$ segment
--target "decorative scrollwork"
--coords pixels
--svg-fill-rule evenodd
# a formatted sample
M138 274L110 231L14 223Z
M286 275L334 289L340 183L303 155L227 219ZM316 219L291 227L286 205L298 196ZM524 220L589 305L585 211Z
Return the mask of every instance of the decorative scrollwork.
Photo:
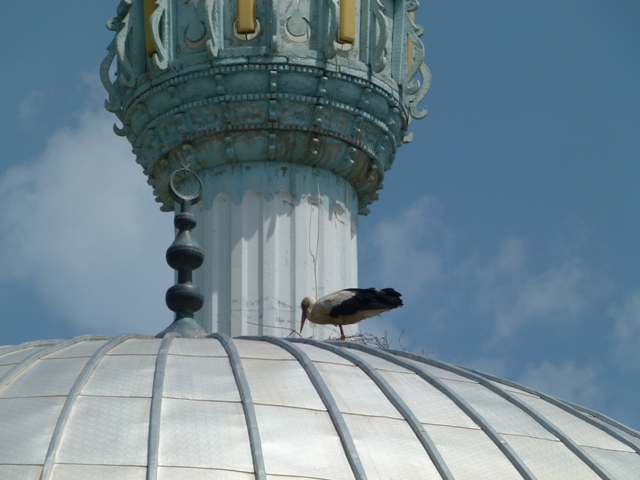
M405 15L405 19L408 26L407 33L409 39L413 45L413 54L410 62L411 66L405 77L404 88L405 97L409 105L410 113L413 118L418 119L424 118L427 113L426 107L418 111L418 106L427 94L431 84L431 74L429 68L424 64L425 54L425 49L423 44L420 39L424 32L424 28L414 22L410 13L418 9L419 5L417 0L408 0ZM419 73L422 81L416 79Z
M386 47L388 36L388 29L387 18L384 13L385 9L380 0L373 0L371 4L377 27L377 38L372 51L372 70L376 73L380 73L387 66Z
M205 10L206 26L208 33L208 38L206 42L207 48L209 52L214 58L218 56L219 48L216 35L214 21L214 4L216 0L205 0Z
M328 9L325 49L325 55L327 59L333 59L336 55L337 52L334 43L337 38L338 24L338 7L337 0L326 0Z
M414 95L409 96L410 113L413 118L418 119L424 118L427 114L427 108L425 107L418 111L418 107L427 94L431 84L431 73L428 67L423 62L420 66L420 72L422 79L422 81L418 90Z
M117 10L117 16L110 19L107 23L107 28L116 33L108 48L108 54L102 62L100 66L100 77L103 84L108 93L109 97L105 102L105 108L109 111L114 113L122 120L122 104L123 88L132 88L135 84L135 79L133 75L133 69L127 57L127 52L126 45L131 28L129 15L131 7L131 0L121 0ZM114 60L117 56L118 75L116 80L112 81L110 75L110 70Z
M153 56L154 64L160 69L164 70L168 67L169 61L169 56L168 41L166 41L166 37L162 24L168 8L168 0L156 0L156 8L153 12L150 18L150 25L152 38L157 51Z

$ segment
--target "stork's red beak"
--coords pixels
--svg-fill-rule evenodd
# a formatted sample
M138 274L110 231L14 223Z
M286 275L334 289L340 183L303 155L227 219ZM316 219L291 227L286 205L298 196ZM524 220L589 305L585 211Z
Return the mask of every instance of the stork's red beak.
M306 319L307 309L303 308L302 312L301 325L300 333L302 333L302 330Z

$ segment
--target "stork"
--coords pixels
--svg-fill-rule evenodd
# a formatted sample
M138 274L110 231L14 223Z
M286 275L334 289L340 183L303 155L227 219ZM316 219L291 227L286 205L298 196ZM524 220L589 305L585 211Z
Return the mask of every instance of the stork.
M313 297L307 296L301 302L302 313L301 324L301 333L306 319L313 323L321 325L329 324L339 327L342 341L346 338L342 326L357 323L364 319L378 315L386 311L403 306L400 293L391 288L377 289L373 288L363 289L352 288L338 291L322 297L316 301Z

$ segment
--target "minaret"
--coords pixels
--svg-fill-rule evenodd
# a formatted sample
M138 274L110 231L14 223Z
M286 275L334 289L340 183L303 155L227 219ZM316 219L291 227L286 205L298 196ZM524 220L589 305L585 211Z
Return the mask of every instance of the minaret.
M422 29L413 22L417 1L400 0L121 0L117 16L107 23L115 35L101 69L101 78L108 92L107 109L116 114L122 125L114 127L116 134L127 137L163 211L176 209L167 187L171 173L186 166L203 180L202 202L192 208L198 227L192 233L205 252L204 265L193 273L194 282L202 289L205 304L194 319L208 331L233 335L262 335L287 336L300 327L300 300L307 295L319 297L339 289L357 286L357 242L358 214L366 215L400 146L412 139L407 130L411 118L422 118L427 112L417 108L429 88L430 74L423 62ZM334 332L333 327L314 327L313 338L324 339ZM357 332L356 326L345 328L347 334Z

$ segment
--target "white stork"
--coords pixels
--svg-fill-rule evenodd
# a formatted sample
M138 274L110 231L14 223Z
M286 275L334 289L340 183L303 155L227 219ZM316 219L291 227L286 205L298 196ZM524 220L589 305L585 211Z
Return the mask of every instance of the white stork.
M306 319L313 323L323 325L328 324L338 326L341 334L341 340L345 339L342 326L356 323L362 320L402 306L401 294L391 288L379 289L372 288L366 289L351 288L338 291L325 296L316 301L313 297L307 296L301 302L302 313L301 326L301 333Z

